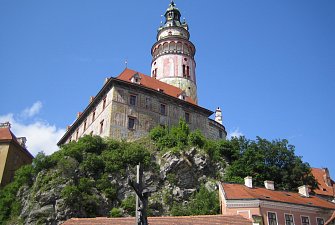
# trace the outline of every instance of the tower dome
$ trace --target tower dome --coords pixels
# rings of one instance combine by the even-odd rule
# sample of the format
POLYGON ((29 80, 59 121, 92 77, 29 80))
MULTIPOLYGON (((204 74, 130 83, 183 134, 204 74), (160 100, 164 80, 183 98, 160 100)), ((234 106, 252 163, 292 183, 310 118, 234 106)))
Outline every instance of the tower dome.
POLYGON ((190 36, 189 32, 189 28, 186 22, 180 22, 181 14, 174 1, 171 1, 164 15, 165 17, 165 22, 158 30, 156 39, 158 39, 151 49, 152 59, 152 72, 151 76, 161 81, 177 87, 183 90, 187 96, 193 99, 197 104, 197 91, 195 71, 196 64, 194 58, 196 50, 195 47, 191 41, 189 41, 190 36))

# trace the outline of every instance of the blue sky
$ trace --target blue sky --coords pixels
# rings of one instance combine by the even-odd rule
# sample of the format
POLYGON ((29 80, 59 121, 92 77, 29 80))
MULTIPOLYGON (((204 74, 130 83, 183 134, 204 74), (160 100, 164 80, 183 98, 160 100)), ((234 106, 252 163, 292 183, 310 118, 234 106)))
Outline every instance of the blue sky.
MULTIPOLYGON (((224 123, 229 134, 241 134, 253 140, 257 136, 269 139, 288 139, 290 143, 296 146, 296 153, 301 156, 314 167, 328 167, 334 179, 335 173, 334 157, 335 113, 335 1, 289 0, 272 1, 264 0, 218 0, 204 1, 176 0, 177 4, 190 27, 191 39, 197 49, 196 58, 199 105, 213 110, 219 106, 223 109, 224 123)), ((101 0, 97 1, 77 0, 60 0, 56 1, 34 0, 27 1, 7 0, 0 0, 0 82, 2 93, 2 103, 0 109, 0 120, 10 120, 13 124, 13 131, 19 136, 27 136, 29 149, 34 153, 43 150, 48 153, 54 152, 56 142, 66 126, 74 121, 77 112, 82 111, 88 103, 90 96, 94 96, 101 88, 105 77, 116 76, 124 70, 126 58, 130 68, 150 75, 151 57, 150 50, 155 41, 157 28, 168 5, 168 0, 119 1, 101 0)))

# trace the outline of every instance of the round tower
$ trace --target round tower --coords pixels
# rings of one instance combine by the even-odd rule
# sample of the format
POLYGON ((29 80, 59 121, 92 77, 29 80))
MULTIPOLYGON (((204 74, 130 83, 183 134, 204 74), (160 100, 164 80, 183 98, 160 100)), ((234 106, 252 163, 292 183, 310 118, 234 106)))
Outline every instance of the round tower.
POLYGON ((196 104, 197 102, 197 91, 195 71, 196 65, 194 58, 196 50, 195 47, 191 41, 189 41, 190 35, 188 26, 186 22, 180 22, 181 13, 172 0, 168 8, 165 13, 165 24, 158 29, 157 37, 157 41, 153 46, 151 50, 152 57, 151 76, 161 81, 177 87, 183 90, 187 96, 193 99, 196 104))

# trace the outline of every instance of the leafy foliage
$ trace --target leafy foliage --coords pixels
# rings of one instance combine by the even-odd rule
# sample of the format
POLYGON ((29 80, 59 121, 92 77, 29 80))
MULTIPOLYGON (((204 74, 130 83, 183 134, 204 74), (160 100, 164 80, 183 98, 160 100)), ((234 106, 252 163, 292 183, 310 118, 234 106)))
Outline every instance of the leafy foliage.
MULTIPOLYGON (((239 148, 239 157, 227 168, 225 180, 233 182, 238 181, 242 181, 244 177, 252 175, 255 185, 262 186, 262 183, 266 180, 273 180, 275 183, 277 188, 279 189, 296 191, 297 187, 305 184, 309 185, 313 188, 317 187, 317 183, 311 173, 309 164, 302 161, 301 157, 295 155, 295 150, 293 145, 289 145, 287 140, 280 140, 270 141, 257 137, 256 141, 252 141, 242 138, 232 140, 232 145, 225 145, 225 151, 231 152, 229 149, 239 148)), ((235 153, 231 155, 235 158, 235 153)))
POLYGON ((170 213, 174 216, 178 216, 199 215, 210 215, 219 214, 220 208, 218 196, 218 192, 217 191, 211 192, 207 190, 205 186, 201 186, 199 190, 193 197, 187 205, 183 205, 179 203, 175 203, 172 208, 170 213))

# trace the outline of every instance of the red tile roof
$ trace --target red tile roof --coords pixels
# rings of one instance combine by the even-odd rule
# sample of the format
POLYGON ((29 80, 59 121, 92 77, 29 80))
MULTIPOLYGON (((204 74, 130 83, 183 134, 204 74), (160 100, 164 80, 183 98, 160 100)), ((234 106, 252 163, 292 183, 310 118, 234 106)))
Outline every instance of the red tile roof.
POLYGON ((335 197, 335 182, 332 180, 330 180, 330 181, 332 185, 330 186, 327 185, 325 181, 326 173, 325 169, 319 168, 312 168, 312 173, 315 178, 319 184, 317 189, 314 190, 315 193, 321 195, 331 196, 335 197))
POLYGON ((0 141, 7 141, 16 140, 16 138, 14 134, 10 131, 10 128, 0 128, 0 141))
MULTIPOLYGON (((147 222, 151 225, 224 225, 252 225, 252 222, 246 219, 239 215, 209 215, 207 216, 194 216, 172 217, 149 217, 147 222)), ((62 225, 135 225, 135 218, 131 217, 125 218, 111 218, 102 217, 98 218, 73 218, 67 221, 62 225)))
POLYGON ((253 188, 249 188, 244 185, 240 184, 231 184, 223 183, 222 186, 224 190, 225 194, 225 198, 229 200, 257 199, 262 200, 280 202, 294 204, 331 209, 335 209, 335 204, 315 196, 305 197, 301 196, 298 192, 289 192, 285 191, 269 190, 265 188, 259 188, 257 187, 253 188))
MULTIPOLYGON (((181 93, 184 93, 181 89, 176 87, 160 81, 156 79, 136 71, 127 68, 117 77, 116 78, 124 81, 131 82, 131 79, 137 72, 141 79, 140 81, 140 85, 153 89, 157 91, 159 90, 157 89, 163 90, 163 93, 167 94, 174 97, 178 98, 181 93)), ((187 97, 186 96, 186 101, 193 104, 197 104, 191 98, 187 97)))

